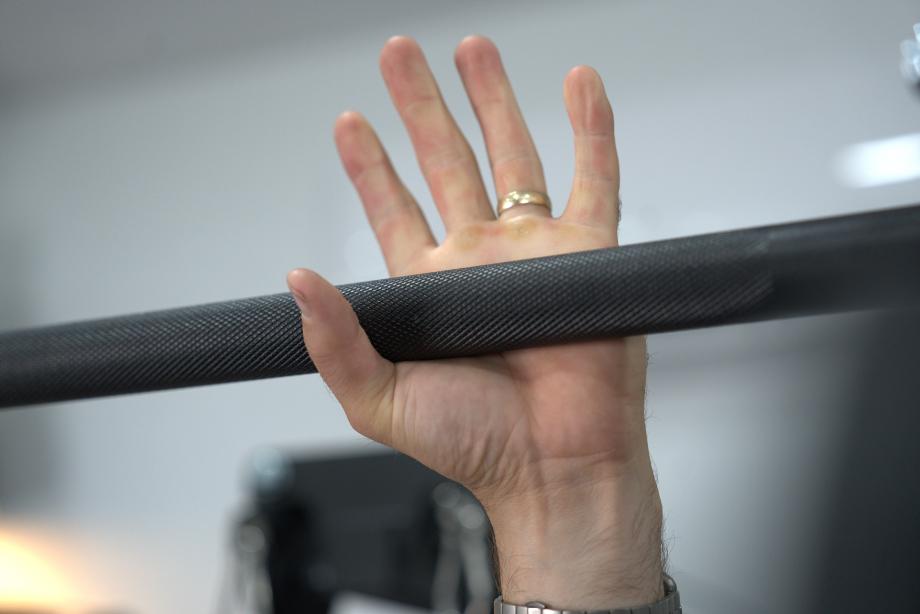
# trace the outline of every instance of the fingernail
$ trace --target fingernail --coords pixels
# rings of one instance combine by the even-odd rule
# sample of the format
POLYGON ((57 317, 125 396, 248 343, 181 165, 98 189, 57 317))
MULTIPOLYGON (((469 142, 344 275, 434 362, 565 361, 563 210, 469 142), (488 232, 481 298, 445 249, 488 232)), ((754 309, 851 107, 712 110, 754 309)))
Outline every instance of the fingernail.
POLYGON ((305 298, 299 291, 292 290, 291 294, 301 313, 302 318, 306 319, 310 317, 310 312, 309 307, 305 298))

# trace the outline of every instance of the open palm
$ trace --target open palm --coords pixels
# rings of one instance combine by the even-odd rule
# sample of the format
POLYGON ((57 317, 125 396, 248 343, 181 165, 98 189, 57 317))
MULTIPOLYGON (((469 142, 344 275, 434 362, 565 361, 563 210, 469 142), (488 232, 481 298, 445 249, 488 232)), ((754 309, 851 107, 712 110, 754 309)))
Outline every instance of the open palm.
MULTIPOLYGON (((508 352, 484 357, 392 364, 374 351, 344 298, 317 274, 300 269, 291 273, 288 283, 304 312, 305 341, 316 366, 359 432, 409 454, 435 470, 468 486, 487 506, 493 492, 507 498, 536 488, 550 490, 576 480, 602 480, 635 465, 648 474, 644 424, 645 345, 642 338, 589 342, 508 352)), ((336 123, 335 138, 345 169, 357 189, 392 275, 403 275, 617 245, 619 175, 611 109, 598 74, 588 67, 576 67, 565 77, 564 96, 575 139, 576 168, 573 188, 566 208, 557 219, 544 206, 520 205, 496 218, 471 149, 447 109, 419 46, 410 38, 395 37, 386 44, 381 55, 381 69, 392 98, 408 130, 421 167, 447 231, 446 239, 438 246, 416 202, 402 184, 368 122, 356 112, 344 113, 336 123)), ((468 37, 457 47, 456 64, 482 129, 498 195, 517 190, 547 191, 541 164, 494 45, 483 37, 468 37)))
MULTIPOLYGON (((358 432, 404 452, 442 474, 465 484, 481 501, 492 520, 502 593, 514 603, 541 599, 583 609, 649 603, 662 595, 661 505, 651 467, 644 424, 645 346, 643 338, 597 341, 513 351, 482 357, 392 364, 380 356, 371 345, 351 307, 337 289, 314 272, 298 268, 287 279, 302 313, 305 344, 318 370, 358 432)), ((407 130, 448 235, 438 246, 418 205, 401 182, 370 125, 357 113, 347 112, 336 121, 335 136, 342 162, 358 192, 392 275, 412 274, 617 245, 619 175, 612 112, 598 74, 588 67, 574 67, 564 81, 564 96, 575 139, 575 174, 571 195, 563 212, 555 219, 546 207, 522 203, 496 217, 471 149, 447 109, 419 46, 411 39, 396 36, 384 46, 380 70, 407 130)), ((457 47, 455 61, 483 133, 498 196, 514 190, 546 192, 542 167, 493 43, 481 37, 468 37, 457 47)))

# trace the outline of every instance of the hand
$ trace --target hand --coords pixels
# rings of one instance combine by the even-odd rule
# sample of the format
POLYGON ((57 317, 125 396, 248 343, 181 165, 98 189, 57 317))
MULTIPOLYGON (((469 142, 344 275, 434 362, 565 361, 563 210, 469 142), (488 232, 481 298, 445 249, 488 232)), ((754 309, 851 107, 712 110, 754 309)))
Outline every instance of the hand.
MULTIPOLYGON (((515 604, 538 600, 556 608, 609 608, 650 603, 662 594, 661 509, 647 448, 644 412, 646 357, 644 338, 629 338, 514 351, 482 357, 392 364, 374 350, 344 297, 316 273, 298 269, 288 275, 289 286, 302 311, 305 344, 321 375, 342 405, 352 426, 362 434, 406 453, 436 471, 467 486, 482 502, 494 526, 503 598, 515 604)), ((336 121, 335 140, 345 169, 358 192, 392 275, 404 275, 617 245, 619 174, 611 108, 598 73, 587 67, 574 67, 564 81, 564 98, 575 137, 575 178, 568 204, 558 219, 538 205, 519 205, 496 219, 471 149, 447 109, 419 46, 410 38, 396 37, 386 43, 380 59, 383 77, 410 136, 421 167, 448 234, 438 246, 416 202, 402 184, 369 123, 357 113, 347 111, 336 121)), ((498 195, 517 190, 547 191, 541 164, 494 45, 483 37, 468 37, 456 49, 457 66, 482 130, 498 195)))

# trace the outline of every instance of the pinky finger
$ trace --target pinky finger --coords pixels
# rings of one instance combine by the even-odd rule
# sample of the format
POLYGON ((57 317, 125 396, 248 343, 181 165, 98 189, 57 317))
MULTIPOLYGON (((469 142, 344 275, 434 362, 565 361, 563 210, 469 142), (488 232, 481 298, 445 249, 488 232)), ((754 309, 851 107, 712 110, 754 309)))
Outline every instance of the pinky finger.
POLYGON ((618 221, 619 166, 615 142, 613 113, 600 77, 592 68, 580 66, 571 70, 565 79, 564 90, 565 102, 574 134, 575 152, 575 171, 571 195, 563 217, 581 223, 615 229, 618 221))

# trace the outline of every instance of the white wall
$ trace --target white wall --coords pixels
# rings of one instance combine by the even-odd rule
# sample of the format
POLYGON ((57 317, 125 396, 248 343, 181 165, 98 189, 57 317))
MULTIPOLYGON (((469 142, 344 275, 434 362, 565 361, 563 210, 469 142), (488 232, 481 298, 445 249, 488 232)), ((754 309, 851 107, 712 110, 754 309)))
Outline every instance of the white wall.
MULTIPOLYGON (((296 27, 277 41, 183 63, 179 57, 145 71, 133 68, 0 95, 0 328, 22 327, 283 291, 284 272, 298 264, 318 269, 338 283, 382 276, 385 270, 331 144, 331 123, 341 109, 357 108, 371 117, 411 189, 425 202, 427 195, 406 138, 376 72, 377 51, 390 34, 407 33, 420 38, 448 99, 479 152, 482 144, 452 65, 452 48, 466 33, 486 33, 498 42, 544 160, 552 196, 562 203, 571 177, 570 137, 561 99, 561 79, 572 64, 592 63, 604 77, 615 108, 623 169, 624 243, 889 206, 920 200, 920 182, 855 191, 840 185, 830 162, 846 144, 918 130, 920 99, 907 90, 897 70, 897 45, 920 15, 912 0, 780 2, 623 1, 586 3, 441 5, 417 13, 402 4, 393 14, 363 21, 360 3, 318 7, 356 25, 297 37, 296 27)), ((54 405, 0 413, 0 529, 54 544, 84 602, 136 612, 202 612, 214 606, 229 519, 242 496, 240 472, 247 454, 261 444, 313 451, 360 445, 318 377, 303 377, 54 405)), ((812 580, 813 531, 819 525, 824 481, 837 454, 835 410, 850 363, 838 340, 861 321, 850 315, 659 336, 651 340, 650 429, 672 543, 671 562, 690 612, 769 610, 778 594, 789 604, 812 580)), ((207 33, 206 11, 197 27, 207 33)))

